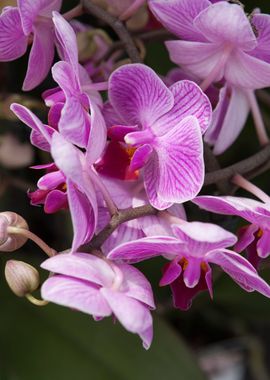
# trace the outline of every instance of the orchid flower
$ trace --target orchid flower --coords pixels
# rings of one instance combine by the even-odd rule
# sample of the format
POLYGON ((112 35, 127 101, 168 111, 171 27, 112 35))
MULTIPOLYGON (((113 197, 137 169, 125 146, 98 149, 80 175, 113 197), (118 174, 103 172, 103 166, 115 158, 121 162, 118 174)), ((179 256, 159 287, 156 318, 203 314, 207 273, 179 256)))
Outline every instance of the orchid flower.
POLYGON ((59 254, 49 259, 42 263, 41 267, 56 274, 46 280, 42 286, 41 292, 43 299, 78 310, 91 315, 98 320, 113 314, 127 330, 140 336, 146 349, 150 347, 153 334, 152 319, 150 310, 155 308, 151 286, 147 280, 139 270, 127 264, 123 264, 117 265, 109 261, 90 254, 76 252, 72 254, 59 254))
POLYGON ((239 240, 235 247, 238 252, 240 252, 247 248, 252 242, 256 241, 256 253, 261 258, 267 258, 270 254, 270 208, 268 204, 248 198, 227 196, 218 197, 212 196, 199 196, 192 201, 194 203, 206 210, 220 214, 239 216, 251 223, 249 226, 240 230, 239 240))
POLYGON ((235 244, 237 240, 236 236, 216 225, 207 223, 195 222, 184 222, 171 226, 175 237, 152 236, 128 243, 116 248, 109 253, 108 258, 112 260, 123 261, 131 263, 137 262, 157 256, 162 255, 169 259, 170 263, 165 266, 163 275, 160 282, 160 286, 170 285, 173 293, 175 307, 186 310, 191 306, 191 300, 198 292, 208 289, 211 296, 213 295, 212 288, 212 274, 210 264, 216 264, 234 280, 239 285, 247 291, 257 291, 270 298, 270 288, 265 281, 261 279, 253 266, 243 257, 227 248, 235 244))
POLYGON ((176 82, 169 90, 152 69, 140 64, 122 66, 111 75, 109 82, 109 100, 115 111, 124 121, 125 125, 113 126, 113 133, 120 138, 124 138, 125 142, 136 149, 129 168, 133 171, 144 168, 144 184, 150 203, 156 208, 161 210, 169 207, 174 203, 182 203, 193 198, 200 191, 204 177, 204 170, 202 136, 209 124, 211 116, 211 106, 207 98, 195 83, 188 81, 176 82))
POLYGON ((0 17, 0 61, 12 61, 24 55, 27 49, 28 43, 33 40, 26 76, 23 85, 23 90, 28 91, 33 89, 43 81, 49 72, 54 56, 54 32, 52 20, 52 11, 59 11, 63 0, 35 0, 34 2, 30 0, 18 0, 18 7, 8 7, 4 8, 0 17))
MULTIPOLYGON (((104 148, 106 140, 106 135, 102 133, 104 126, 100 124, 101 118, 94 116, 100 112, 97 106, 93 108, 93 119, 91 131, 91 139, 89 139, 88 149, 85 154, 66 140, 56 131, 52 128, 43 124, 34 114, 25 107, 18 104, 13 104, 11 108, 18 118, 32 129, 31 138, 35 145, 45 150, 50 151, 54 159, 57 169, 41 178, 38 183, 40 190, 47 191, 45 206, 52 212, 64 207, 67 195, 68 204, 71 212, 71 216, 74 230, 74 236, 72 250, 76 249, 81 245, 89 241, 95 232, 97 221, 97 208, 96 191, 93 182, 100 188, 101 186, 105 197, 107 196, 106 190, 98 180, 98 177, 92 168, 93 163, 99 158, 104 148), (66 189, 63 195, 59 186, 66 189)), ((35 197, 31 196, 35 202, 35 197)))
MULTIPOLYGON (((227 85, 221 94, 223 100, 229 90, 232 94, 232 106, 227 108, 227 113, 222 130, 218 138, 216 150, 219 154, 226 149, 237 137, 243 127, 248 111, 247 102, 252 111, 259 140, 262 145, 268 143, 268 139, 254 93, 255 89, 263 88, 270 86, 270 51, 267 38, 270 21, 270 16, 256 13, 249 19, 240 5, 222 1, 213 4, 207 0, 171 0, 167 1, 161 0, 150 0, 149 4, 152 11, 165 27, 183 40, 180 41, 168 41, 166 45, 170 53, 171 60, 202 80, 201 86, 204 91, 212 83, 225 79, 227 85), (233 112, 237 108, 237 116, 233 112), (228 128, 228 124, 234 127, 228 128)), ((213 125, 212 134, 217 134, 219 127, 213 125)), ((224 120, 224 105, 222 112, 219 108, 218 113, 223 112, 224 120)))

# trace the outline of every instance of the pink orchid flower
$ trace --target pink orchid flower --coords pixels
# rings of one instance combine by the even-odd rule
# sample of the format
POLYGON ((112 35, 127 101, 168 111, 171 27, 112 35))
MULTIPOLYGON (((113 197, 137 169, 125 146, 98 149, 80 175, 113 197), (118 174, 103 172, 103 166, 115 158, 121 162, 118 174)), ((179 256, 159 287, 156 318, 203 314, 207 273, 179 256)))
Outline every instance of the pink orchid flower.
POLYGON ((112 74, 109 81, 109 100, 115 111, 123 121, 123 125, 113 126, 113 134, 120 139, 124 138, 125 143, 136 149, 131 161, 130 170, 134 171, 144 168, 144 183, 148 198, 153 206, 161 210, 169 207, 174 203, 182 203, 193 198, 200 191, 204 177, 204 170, 202 136, 209 124, 211 117, 211 106, 209 100, 195 83, 188 81, 180 81, 168 89, 159 77, 149 67, 139 64, 134 64, 121 67, 112 74))
POLYGON ((41 290, 42 298, 51 302, 66 306, 91 315, 97 320, 107 316, 114 315, 125 328, 127 330, 140 336, 146 349, 150 347, 153 335, 152 318, 150 310, 155 308, 151 286, 145 277, 138 269, 126 264, 117 265, 109 261, 90 254, 76 252, 72 254, 59 254, 51 258, 42 263, 41 267, 56 274, 46 280, 42 286, 41 290))
POLYGON ((112 260, 126 261, 130 263, 138 262, 143 260, 162 255, 169 259, 170 263, 165 266, 164 272, 160 282, 160 286, 170 285, 173 293, 175 307, 186 310, 191 306, 192 298, 199 292, 207 289, 212 297, 212 275, 210 264, 216 264, 225 272, 240 286, 247 291, 257 291, 270 298, 270 288, 264 280, 260 278, 255 268, 244 258, 240 255, 227 248, 235 244, 237 240, 236 236, 216 225, 212 224, 197 222, 184 222, 181 224, 176 224, 172 226, 174 237, 169 237, 155 236, 140 239, 136 241, 124 244, 109 253, 108 258, 112 260))

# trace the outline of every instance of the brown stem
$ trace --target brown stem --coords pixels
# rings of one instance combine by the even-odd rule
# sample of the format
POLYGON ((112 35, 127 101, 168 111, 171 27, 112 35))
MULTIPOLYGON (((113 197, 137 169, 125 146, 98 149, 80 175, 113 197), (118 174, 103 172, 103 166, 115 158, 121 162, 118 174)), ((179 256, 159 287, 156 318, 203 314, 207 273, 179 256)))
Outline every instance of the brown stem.
POLYGON ((105 227, 105 228, 101 231, 92 239, 91 243, 85 245, 80 247, 80 251, 86 252, 90 252, 94 249, 99 249, 102 245, 108 238, 117 228, 121 224, 126 222, 132 220, 142 217, 151 215, 155 215, 159 212, 155 208, 150 205, 146 205, 138 207, 119 210, 117 214, 113 215, 109 223, 105 227))
POLYGON ((260 167, 270 160, 270 146, 269 144, 257 153, 244 160, 238 162, 234 164, 223 169, 218 170, 208 173, 206 173, 205 177, 204 186, 211 185, 223 180, 230 179, 236 174, 247 174, 251 172, 260 167))
POLYGON ((115 32, 123 43, 125 49, 133 64, 134 63, 140 63, 141 61, 140 55, 133 40, 130 35, 125 26, 120 20, 109 13, 105 10, 96 5, 90 0, 81 0, 81 3, 85 11, 90 14, 93 15, 110 26, 115 32))

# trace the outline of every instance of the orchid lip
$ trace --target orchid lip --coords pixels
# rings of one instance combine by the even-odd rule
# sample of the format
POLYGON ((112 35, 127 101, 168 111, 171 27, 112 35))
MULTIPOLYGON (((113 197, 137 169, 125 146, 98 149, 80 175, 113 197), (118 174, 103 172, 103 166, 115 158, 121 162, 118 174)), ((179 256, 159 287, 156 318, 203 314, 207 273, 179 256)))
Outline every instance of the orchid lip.
POLYGON ((149 143, 153 143, 155 137, 152 132, 148 127, 147 129, 146 129, 142 131, 128 133, 125 137, 125 142, 130 145, 134 146, 138 146, 149 143))

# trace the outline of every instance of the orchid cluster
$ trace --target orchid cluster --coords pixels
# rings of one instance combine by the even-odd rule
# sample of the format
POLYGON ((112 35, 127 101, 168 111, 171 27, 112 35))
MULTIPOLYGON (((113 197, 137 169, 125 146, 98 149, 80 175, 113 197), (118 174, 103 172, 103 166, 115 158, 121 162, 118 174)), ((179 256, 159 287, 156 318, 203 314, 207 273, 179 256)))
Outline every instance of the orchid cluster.
POLYGON ((56 86, 43 92, 42 98, 49 111, 46 124, 24 105, 12 103, 11 110, 21 122, 30 128, 30 139, 33 146, 50 154, 50 161, 32 168, 42 171, 36 190, 28 193, 32 205, 42 205, 46 214, 65 210, 70 213, 73 229, 72 246, 64 252, 57 252, 30 231, 24 219, 13 212, 0 213, 1 252, 11 252, 21 247, 30 238, 49 256, 40 266, 51 273, 41 287, 42 301, 30 294, 39 287, 39 272, 27 263, 11 260, 7 261, 5 273, 7 281, 14 293, 40 305, 52 302, 89 314, 97 321, 112 315, 129 331, 139 335, 145 348, 149 348, 153 337, 152 311, 155 305, 151 284, 135 264, 161 255, 164 260, 159 286, 170 286, 175 307, 182 310, 190 309, 194 296, 205 290, 213 297, 212 270, 216 265, 247 292, 256 291, 270 298, 270 287, 258 273, 259 263, 270 255, 270 197, 240 175, 245 173, 232 172, 224 179, 254 194, 259 200, 222 194, 200 195, 205 179, 204 146, 209 145, 213 160, 232 145, 245 125, 248 114, 252 113, 259 143, 267 149, 269 142, 254 90, 270 87, 270 16, 256 9, 249 15, 239 2, 199 0, 166 0, 84 1, 69 12, 61 14, 61 0, 17 0, 17 6, 5 6, 0 17, 0 61, 12 61, 24 55, 30 45, 29 63, 22 90, 29 91, 41 84, 50 72, 56 86), (142 60, 143 54, 125 25, 140 12, 147 13, 145 24, 140 26, 142 32, 165 28, 172 36, 165 43, 172 62, 178 65, 164 77, 130 55, 128 60, 122 58, 127 41, 120 32, 123 42, 118 51, 113 49, 113 41, 105 31, 83 23, 74 18, 91 11, 104 16, 102 20, 115 20, 129 37, 136 55, 142 60), (209 212, 239 217, 247 221, 248 225, 233 233, 216 224, 188 220, 185 210, 186 203, 190 202, 209 212))

